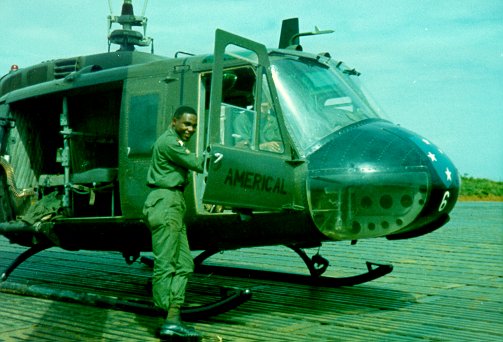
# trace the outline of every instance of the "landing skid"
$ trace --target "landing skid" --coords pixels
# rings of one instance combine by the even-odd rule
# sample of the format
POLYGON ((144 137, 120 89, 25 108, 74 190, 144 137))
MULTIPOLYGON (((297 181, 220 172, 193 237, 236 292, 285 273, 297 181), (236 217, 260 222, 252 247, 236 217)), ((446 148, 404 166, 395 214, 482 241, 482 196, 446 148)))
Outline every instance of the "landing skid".
POLYGON ((197 272, 207 274, 217 274, 227 276, 231 276, 249 278, 270 280, 293 283, 330 287, 353 286, 374 280, 383 276, 389 273, 393 270, 393 266, 388 264, 383 264, 370 262, 366 262, 367 271, 361 274, 347 277, 328 277, 320 276, 327 270, 329 263, 327 259, 318 254, 310 258, 302 249, 295 246, 287 246, 298 254, 302 259, 310 272, 310 276, 280 272, 268 271, 253 269, 243 269, 230 267, 218 266, 202 265, 202 262, 211 256, 220 252, 219 250, 207 250, 198 255, 194 260, 197 272))
POLYGON ((182 308, 181 313, 182 318, 187 321, 193 321, 224 313, 234 309, 250 299, 252 298, 252 293, 250 289, 246 289, 226 287, 220 287, 221 300, 208 304, 195 307, 186 308, 182 308))
MULTIPOLYGON (((115 298, 93 294, 79 293, 66 290, 39 290, 17 284, 2 284, 1 291, 8 291, 25 295, 69 302, 75 302, 90 305, 116 308, 128 311, 148 313, 156 315, 165 313, 149 304, 115 298)), ((188 321, 196 320, 230 311, 250 299, 252 295, 251 290, 238 288, 226 287, 220 287, 220 299, 208 304, 186 308, 182 308, 181 316, 188 321)), ((54 246, 50 243, 41 243, 31 247, 20 254, 5 270, 1 276, 1 282, 6 281, 11 273, 21 264, 33 255, 54 246)), ((141 257, 141 262, 153 266, 153 260, 145 257, 141 257)))
POLYGON ((29 258, 34 255, 53 246, 53 243, 40 243, 31 247, 27 250, 21 253, 5 270, 2 274, 0 279, 2 282, 7 280, 10 274, 21 264, 29 258))
MULTIPOLYGON (((224 313, 236 308, 248 300, 252 297, 252 293, 250 289, 246 289, 231 287, 220 287, 220 291, 221 299, 212 303, 188 308, 182 308, 181 315, 184 320, 190 321, 197 320, 224 313)), ((154 260, 148 257, 142 256, 140 262, 150 267, 154 267, 154 260)))
MULTIPOLYGON (((64 289, 52 289, 41 286, 31 286, 26 284, 10 283, 3 283, 0 288, 0 292, 15 294, 60 301, 70 303, 75 303, 104 308, 113 309, 136 313, 153 316, 165 316, 166 313, 149 302, 139 300, 125 299, 92 293, 80 292, 64 289)), ((248 290, 244 290, 228 287, 222 287, 220 295, 223 297, 220 300, 200 306, 188 308, 182 308, 181 314, 183 319, 187 321, 193 321, 208 317, 212 315, 217 315, 233 309, 250 298, 252 293, 248 290)))

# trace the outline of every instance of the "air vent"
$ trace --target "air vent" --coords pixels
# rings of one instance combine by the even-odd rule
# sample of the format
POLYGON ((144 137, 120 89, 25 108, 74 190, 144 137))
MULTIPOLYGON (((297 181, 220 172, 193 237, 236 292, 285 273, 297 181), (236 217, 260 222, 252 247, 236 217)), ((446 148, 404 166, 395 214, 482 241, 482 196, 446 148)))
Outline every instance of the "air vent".
POLYGON ((50 76, 48 76, 48 68, 47 64, 43 64, 43 65, 32 68, 27 71, 26 76, 26 86, 28 86, 48 81, 48 80, 50 76))
POLYGON ((60 79, 65 77, 71 73, 78 70, 78 68, 77 59, 73 58, 71 59, 66 59, 58 60, 54 62, 54 78, 56 79, 60 79))
POLYGON ((7 93, 13 90, 20 88, 22 84, 22 73, 20 72, 16 72, 16 73, 12 75, 7 75, 3 80, 2 78, 1 86, 1 90, 0 95, 6 94, 7 93))

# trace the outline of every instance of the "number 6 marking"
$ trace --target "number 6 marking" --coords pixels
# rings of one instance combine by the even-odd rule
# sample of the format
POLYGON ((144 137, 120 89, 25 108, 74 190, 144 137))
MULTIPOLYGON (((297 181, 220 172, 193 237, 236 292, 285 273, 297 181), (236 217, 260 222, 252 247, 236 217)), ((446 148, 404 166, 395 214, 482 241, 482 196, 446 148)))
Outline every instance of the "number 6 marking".
POLYGON ((442 200, 438 209, 439 212, 443 211, 447 205, 448 204, 448 200, 450 196, 450 192, 448 191, 446 191, 443 196, 442 200))

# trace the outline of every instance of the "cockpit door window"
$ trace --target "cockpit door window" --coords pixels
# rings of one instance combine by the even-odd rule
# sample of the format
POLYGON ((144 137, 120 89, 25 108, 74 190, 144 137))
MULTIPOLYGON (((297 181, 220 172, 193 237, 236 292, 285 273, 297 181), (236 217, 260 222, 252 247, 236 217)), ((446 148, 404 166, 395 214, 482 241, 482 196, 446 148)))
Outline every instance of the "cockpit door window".
POLYGON ((281 125, 281 114, 277 104, 277 98, 269 69, 269 60, 266 49, 263 45, 217 29, 215 48, 214 67, 212 73, 208 128, 208 146, 204 172, 201 176, 204 180, 202 201, 206 204, 222 206, 230 211, 244 209, 264 211, 274 211, 291 208, 295 202, 294 171, 287 155, 282 133, 284 129, 281 125))

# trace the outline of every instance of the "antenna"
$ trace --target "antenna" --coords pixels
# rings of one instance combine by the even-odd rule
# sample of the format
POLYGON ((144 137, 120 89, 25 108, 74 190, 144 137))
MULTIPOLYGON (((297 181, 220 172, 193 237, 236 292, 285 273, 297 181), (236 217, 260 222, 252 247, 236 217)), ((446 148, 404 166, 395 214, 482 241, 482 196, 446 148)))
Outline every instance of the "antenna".
POLYGON ((108 49, 109 53, 111 44, 115 44, 120 45, 119 51, 134 51, 136 46, 140 46, 144 47, 152 44, 151 49, 151 53, 153 53, 153 39, 149 37, 146 37, 147 21, 148 19, 144 16, 148 0, 145 0, 143 10, 141 16, 135 16, 133 7, 132 0, 124 0, 120 16, 116 16, 112 15, 112 9, 111 0, 109 0, 110 14, 107 18, 108 20, 108 49), (118 29, 111 31, 112 25, 116 23, 122 25, 122 29, 118 29), (134 26, 143 27, 143 34, 133 29, 134 26))
POLYGON ((333 33, 333 30, 320 30, 316 25, 314 31, 308 32, 299 33, 299 22, 298 18, 291 18, 283 20, 281 31, 279 46, 280 49, 289 49, 302 50, 302 47, 298 44, 300 44, 300 37, 305 36, 324 34, 333 33))
POLYGON ((318 35, 323 34, 327 34, 332 33, 335 31, 333 30, 318 30, 320 29, 316 26, 315 25, 315 30, 310 32, 306 32, 294 34, 290 39, 289 43, 292 45, 302 36, 318 35))

